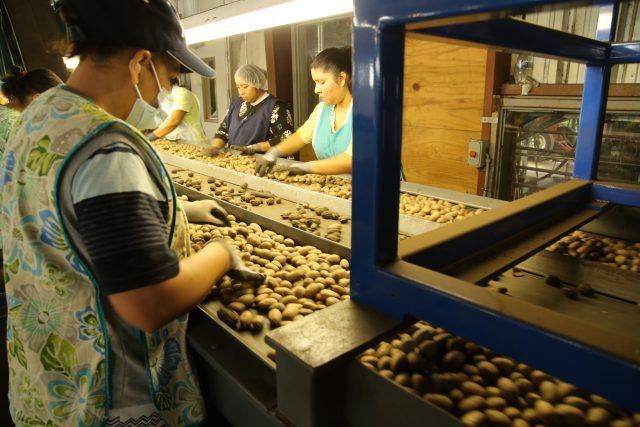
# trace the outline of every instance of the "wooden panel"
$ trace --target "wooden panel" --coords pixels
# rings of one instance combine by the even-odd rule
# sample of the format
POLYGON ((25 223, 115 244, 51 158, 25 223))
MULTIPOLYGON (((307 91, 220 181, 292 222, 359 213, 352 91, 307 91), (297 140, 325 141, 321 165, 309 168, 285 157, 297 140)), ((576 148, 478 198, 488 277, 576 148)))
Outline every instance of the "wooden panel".
POLYGON ((405 54, 405 70, 403 108, 403 167, 409 181, 476 194, 479 187, 479 171, 466 163, 466 153, 469 140, 481 138, 481 119, 484 105, 487 51, 483 49, 442 43, 424 39, 410 34, 406 39, 405 54))
POLYGON ((419 126, 403 126, 403 145, 402 160, 405 173, 408 181, 425 184, 467 193, 476 194, 478 175, 477 170, 467 165, 466 158, 467 145, 470 139, 477 139, 480 135, 479 131, 472 131, 428 128, 419 126))
POLYGON ((403 123, 421 126, 462 130, 478 130, 483 107, 487 50, 424 40, 420 39, 416 36, 408 36, 406 40, 403 123))

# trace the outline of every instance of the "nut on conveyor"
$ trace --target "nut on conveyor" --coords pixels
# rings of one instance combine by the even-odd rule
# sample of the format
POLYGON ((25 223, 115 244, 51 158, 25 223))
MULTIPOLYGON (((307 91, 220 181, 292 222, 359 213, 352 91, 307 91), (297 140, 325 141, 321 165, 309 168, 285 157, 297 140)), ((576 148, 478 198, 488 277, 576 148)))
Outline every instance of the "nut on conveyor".
POLYGON ((588 297, 592 298, 595 297, 595 293, 593 288, 590 285, 582 283, 577 286, 577 290, 579 294, 588 297))
POLYGON ((563 285, 562 284, 560 280, 557 276, 553 275, 548 275, 545 279, 545 284, 546 284, 553 287, 559 288, 563 285))

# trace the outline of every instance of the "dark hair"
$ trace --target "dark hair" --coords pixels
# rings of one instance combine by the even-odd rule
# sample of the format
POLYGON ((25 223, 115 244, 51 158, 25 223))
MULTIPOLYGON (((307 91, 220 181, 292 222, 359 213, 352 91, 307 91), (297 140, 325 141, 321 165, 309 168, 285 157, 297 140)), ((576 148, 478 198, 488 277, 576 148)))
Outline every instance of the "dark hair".
POLYGON ((20 66, 14 65, 10 68, 10 73, 2 78, 3 82, 2 91, 6 97, 12 100, 17 100, 21 105, 26 106, 29 97, 36 94, 39 94, 63 82, 57 75, 50 70, 46 69, 37 69, 26 73, 20 66))
POLYGON ((349 89, 351 89, 352 67, 352 48, 349 46, 339 48, 335 47, 328 48, 322 51, 315 57, 311 63, 310 68, 323 69, 323 70, 332 72, 336 78, 342 72, 346 73, 348 77, 347 82, 349 89))

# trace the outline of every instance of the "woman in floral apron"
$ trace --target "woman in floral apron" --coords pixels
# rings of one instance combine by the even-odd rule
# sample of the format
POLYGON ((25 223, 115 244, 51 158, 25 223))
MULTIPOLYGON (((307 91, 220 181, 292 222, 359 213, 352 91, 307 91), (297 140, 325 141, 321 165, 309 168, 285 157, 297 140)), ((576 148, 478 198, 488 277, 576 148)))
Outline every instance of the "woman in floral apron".
POLYGON ((17 426, 168 425, 172 426, 201 425, 206 416, 199 386, 188 360, 185 335, 188 312, 198 304, 224 273, 249 282, 265 279, 247 268, 224 240, 210 244, 197 254, 190 257, 187 219, 222 224, 227 214, 212 201, 193 202, 182 209, 164 166, 139 129, 152 129, 149 125, 157 122, 159 85, 176 76, 182 67, 210 78, 215 72, 187 49, 177 14, 166 0, 61 0, 61 13, 71 41, 69 55, 80 55, 80 63, 67 82, 40 95, 23 113, 22 122, 8 142, 0 176, 3 186, 2 212, 8 311, 7 343, 10 374, 9 392, 11 416, 17 426))

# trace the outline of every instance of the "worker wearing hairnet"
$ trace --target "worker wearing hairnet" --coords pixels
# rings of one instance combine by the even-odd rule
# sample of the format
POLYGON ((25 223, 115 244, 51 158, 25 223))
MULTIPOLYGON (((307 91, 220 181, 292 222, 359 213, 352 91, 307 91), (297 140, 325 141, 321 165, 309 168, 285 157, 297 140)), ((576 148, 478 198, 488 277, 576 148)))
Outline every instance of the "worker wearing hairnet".
POLYGON ((205 154, 213 155, 226 145, 239 149, 248 154, 260 153, 265 152, 288 137, 293 133, 293 120, 291 112, 287 104, 268 93, 266 89, 266 83, 267 79, 265 71, 253 64, 246 64, 237 70, 234 77, 239 95, 231 104, 227 113, 216 134, 211 147, 205 149, 205 154))

